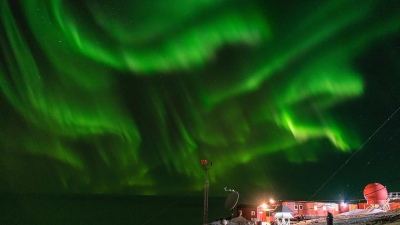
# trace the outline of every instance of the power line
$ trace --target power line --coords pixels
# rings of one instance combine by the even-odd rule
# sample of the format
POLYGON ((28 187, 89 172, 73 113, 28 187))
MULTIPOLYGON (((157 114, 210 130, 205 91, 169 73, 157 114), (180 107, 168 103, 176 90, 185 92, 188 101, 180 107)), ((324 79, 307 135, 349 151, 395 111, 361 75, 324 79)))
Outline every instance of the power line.
POLYGON ((146 221, 143 223, 141 224, 144 225, 155 219, 157 217, 164 213, 164 212, 170 208, 181 200, 189 194, 189 192, 184 195, 183 195, 178 199, 169 205, 167 206, 163 209, 159 211, 146 221))
POLYGON ((348 163, 355 155, 356 155, 371 138, 375 136, 375 134, 391 119, 400 109, 400 105, 388 118, 366 141, 349 157, 350 158, 346 160, 327 180, 309 199, 309 202, 327 183, 348 163))

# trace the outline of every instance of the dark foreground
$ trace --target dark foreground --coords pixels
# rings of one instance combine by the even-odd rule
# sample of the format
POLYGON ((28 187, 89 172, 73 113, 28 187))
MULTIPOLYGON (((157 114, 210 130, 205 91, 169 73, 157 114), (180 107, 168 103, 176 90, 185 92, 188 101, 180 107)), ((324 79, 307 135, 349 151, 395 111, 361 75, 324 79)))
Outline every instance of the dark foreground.
MULTIPOLYGON (((28 195, 3 194, 0 194, 0 224, 3 225, 40 225, 129 225, 157 225, 161 224, 166 225, 195 225, 202 224, 203 218, 203 197, 183 196, 164 197, 154 196, 127 196, 105 195, 28 195)), ((224 208, 224 204, 225 198, 213 197, 209 197, 209 221, 228 216, 230 214, 224 208)))

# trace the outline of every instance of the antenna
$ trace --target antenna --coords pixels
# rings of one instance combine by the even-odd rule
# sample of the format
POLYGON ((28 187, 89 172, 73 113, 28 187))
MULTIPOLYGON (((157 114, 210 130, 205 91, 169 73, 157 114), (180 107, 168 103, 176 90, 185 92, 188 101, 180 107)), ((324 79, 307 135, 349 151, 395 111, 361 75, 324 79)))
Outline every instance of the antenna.
POLYGON ((226 186, 223 190, 231 192, 228 196, 225 202, 225 209, 231 211, 232 211, 231 213, 233 216, 233 210, 238 202, 239 197, 239 193, 234 190, 229 189, 228 190, 226 186))
POLYGON ((205 168, 206 172, 206 179, 204 187, 204 208, 203 221, 203 225, 206 225, 208 222, 208 203, 209 185, 209 172, 211 165, 212 167, 212 162, 208 162, 207 160, 203 159, 202 158, 201 163, 205 168))

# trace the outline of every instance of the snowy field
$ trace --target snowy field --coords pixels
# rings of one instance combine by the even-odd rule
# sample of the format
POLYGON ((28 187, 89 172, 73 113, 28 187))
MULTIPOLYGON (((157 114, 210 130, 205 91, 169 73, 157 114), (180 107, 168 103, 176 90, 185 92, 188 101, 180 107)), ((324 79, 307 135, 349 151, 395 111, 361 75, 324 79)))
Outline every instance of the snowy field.
MULTIPOLYGON (((385 224, 400 225, 400 209, 392 210, 387 212, 379 209, 367 209, 361 210, 363 209, 358 209, 353 211, 336 215, 333 221, 333 224, 345 224, 364 225, 381 224, 385 224)), ((326 219, 317 219, 315 220, 310 220, 305 222, 297 223, 298 225, 305 224, 316 224, 321 225, 326 224, 326 219)))

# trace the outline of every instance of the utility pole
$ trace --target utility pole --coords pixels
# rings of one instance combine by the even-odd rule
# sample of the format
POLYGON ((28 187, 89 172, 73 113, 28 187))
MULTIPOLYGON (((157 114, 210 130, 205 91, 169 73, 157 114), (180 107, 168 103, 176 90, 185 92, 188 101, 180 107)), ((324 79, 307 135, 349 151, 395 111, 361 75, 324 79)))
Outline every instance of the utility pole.
POLYGON ((209 224, 208 223, 208 204, 209 186, 209 172, 211 165, 212 167, 212 162, 209 163, 207 160, 202 159, 201 162, 201 164, 205 167, 206 173, 206 179, 204 187, 204 208, 203 221, 203 225, 209 224))

